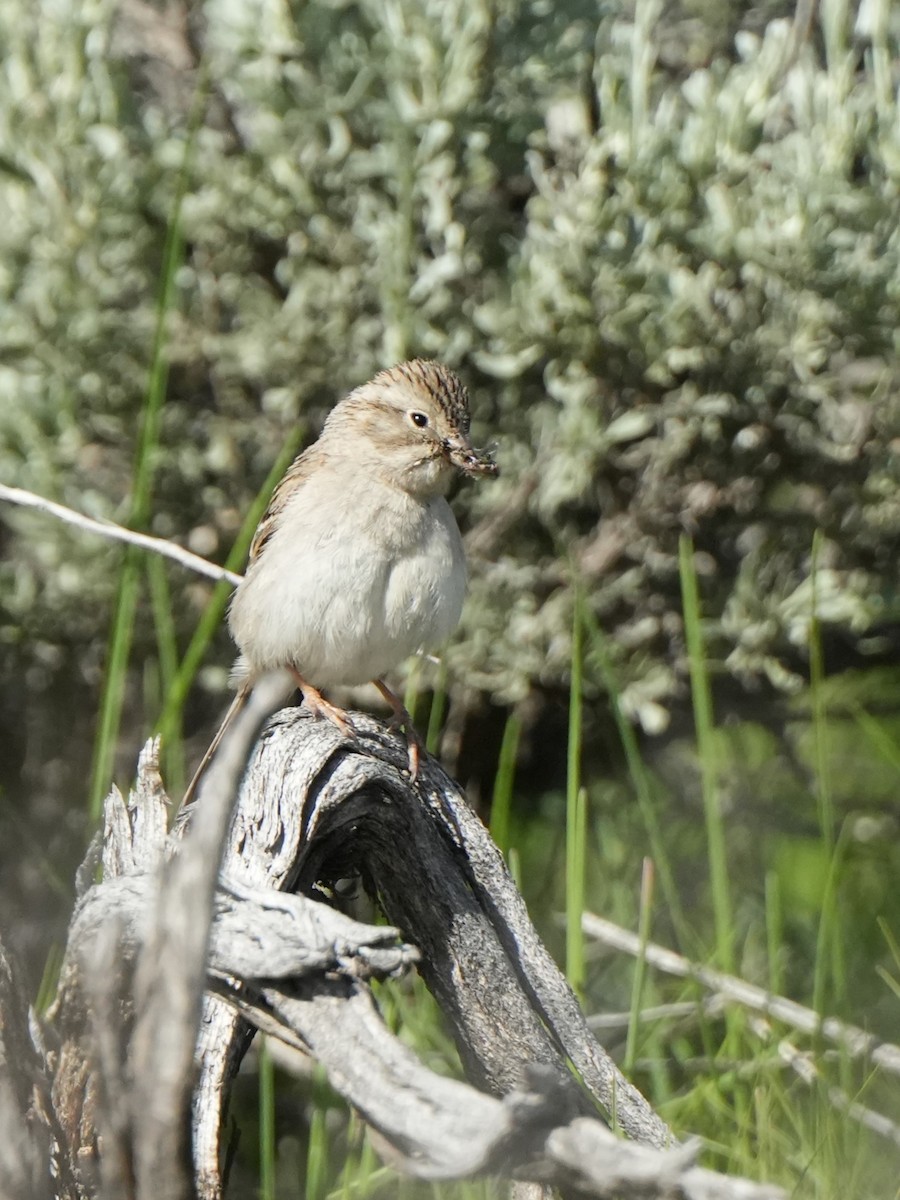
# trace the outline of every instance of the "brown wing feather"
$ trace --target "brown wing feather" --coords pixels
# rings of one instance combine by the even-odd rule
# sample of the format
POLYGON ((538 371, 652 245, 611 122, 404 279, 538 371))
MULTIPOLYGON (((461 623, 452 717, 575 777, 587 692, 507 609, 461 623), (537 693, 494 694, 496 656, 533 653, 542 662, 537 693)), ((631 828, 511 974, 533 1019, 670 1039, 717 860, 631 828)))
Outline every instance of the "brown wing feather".
POLYGON ((314 455, 310 452, 315 449, 315 444, 301 453, 292 463, 274 490, 268 505, 256 529, 249 551, 248 566, 256 560, 278 526, 286 505, 295 491, 315 470, 314 455))

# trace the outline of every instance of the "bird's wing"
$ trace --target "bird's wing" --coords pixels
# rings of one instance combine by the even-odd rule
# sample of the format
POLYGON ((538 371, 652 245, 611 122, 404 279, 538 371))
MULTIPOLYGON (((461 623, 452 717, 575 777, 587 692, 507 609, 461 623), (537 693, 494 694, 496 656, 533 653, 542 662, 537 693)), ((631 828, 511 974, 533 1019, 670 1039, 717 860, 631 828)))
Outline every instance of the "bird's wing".
POLYGON ((292 463, 274 490, 268 505, 256 529, 249 551, 248 567, 256 560, 277 528, 289 501, 316 470, 317 465, 314 445, 301 453, 292 463))

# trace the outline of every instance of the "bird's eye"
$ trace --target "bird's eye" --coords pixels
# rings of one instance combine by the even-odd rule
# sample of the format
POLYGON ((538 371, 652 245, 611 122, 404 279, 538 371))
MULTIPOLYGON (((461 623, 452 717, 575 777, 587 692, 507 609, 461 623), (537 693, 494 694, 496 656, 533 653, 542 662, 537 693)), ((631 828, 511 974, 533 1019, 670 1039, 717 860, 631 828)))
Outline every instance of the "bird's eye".
POLYGON ((420 428, 426 427, 429 423, 427 415, 418 411, 414 411, 409 414, 411 420, 414 425, 420 428))

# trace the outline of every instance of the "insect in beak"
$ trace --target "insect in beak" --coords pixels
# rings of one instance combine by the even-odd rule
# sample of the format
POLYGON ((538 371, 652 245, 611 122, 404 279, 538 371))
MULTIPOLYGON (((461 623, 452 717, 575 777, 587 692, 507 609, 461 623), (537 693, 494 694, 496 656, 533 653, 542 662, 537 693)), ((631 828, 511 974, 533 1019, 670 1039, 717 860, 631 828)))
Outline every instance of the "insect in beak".
POLYGON ((475 449, 467 437, 459 435, 453 438, 444 439, 442 446, 445 455, 450 463, 466 475, 475 476, 498 476, 499 468, 489 451, 475 449))

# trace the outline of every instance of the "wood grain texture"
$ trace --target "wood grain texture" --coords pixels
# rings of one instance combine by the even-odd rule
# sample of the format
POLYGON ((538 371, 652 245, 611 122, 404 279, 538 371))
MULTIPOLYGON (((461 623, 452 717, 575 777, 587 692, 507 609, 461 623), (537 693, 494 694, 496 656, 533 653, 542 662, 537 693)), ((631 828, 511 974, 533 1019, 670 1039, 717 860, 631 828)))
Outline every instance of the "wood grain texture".
POLYGON ((65 1169, 54 1195, 218 1200, 224 1190, 221 1139, 232 1077, 256 1030, 269 1034, 282 1068, 305 1074, 311 1058, 323 1066, 332 1085, 365 1118, 386 1161, 407 1173, 434 1180, 498 1173, 517 1181, 517 1195, 545 1196, 550 1185, 597 1197, 777 1200, 780 1191, 698 1169, 695 1144, 680 1146, 640 1094, 629 1085, 591 1034, 576 1000, 537 936, 499 853, 453 781, 428 757, 415 784, 409 783, 405 741, 363 714, 353 714, 356 742, 300 709, 283 710, 268 721, 243 767, 266 711, 281 698, 279 682, 268 695, 254 693, 205 775, 197 798, 165 833, 167 799, 158 775, 155 743, 142 754, 138 783, 126 802, 114 791, 107 804, 102 883, 90 881, 73 917, 58 1000, 47 1017, 60 1049, 38 1061, 53 1094, 65 1169), (469 1083, 436 1075, 383 1023, 369 982, 404 973, 416 965, 434 993, 456 1038, 469 1083), (367 925, 338 909, 339 881, 356 877, 379 902, 392 925, 367 925), (625 1142, 603 1123, 613 1105, 625 1142))

